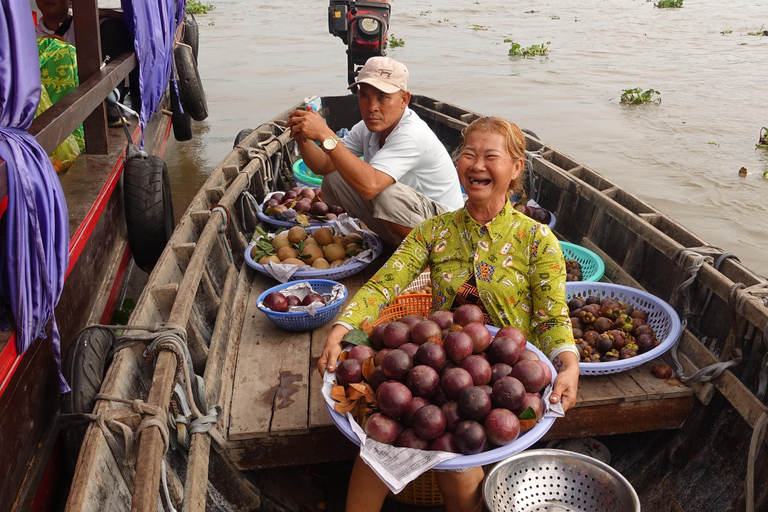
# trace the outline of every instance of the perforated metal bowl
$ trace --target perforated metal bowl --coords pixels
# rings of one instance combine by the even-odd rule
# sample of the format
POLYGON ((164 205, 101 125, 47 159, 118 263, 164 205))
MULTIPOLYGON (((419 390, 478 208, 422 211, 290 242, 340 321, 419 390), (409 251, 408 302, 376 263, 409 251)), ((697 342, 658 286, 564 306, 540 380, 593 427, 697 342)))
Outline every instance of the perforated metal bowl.
POLYGON ((638 496, 628 481, 612 467, 585 455, 564 450, 541 449, 522 452, 498 463, 486 476, 483 488, 485 504, 491 512, 578 511, 629 512, 641 510, 638 496))

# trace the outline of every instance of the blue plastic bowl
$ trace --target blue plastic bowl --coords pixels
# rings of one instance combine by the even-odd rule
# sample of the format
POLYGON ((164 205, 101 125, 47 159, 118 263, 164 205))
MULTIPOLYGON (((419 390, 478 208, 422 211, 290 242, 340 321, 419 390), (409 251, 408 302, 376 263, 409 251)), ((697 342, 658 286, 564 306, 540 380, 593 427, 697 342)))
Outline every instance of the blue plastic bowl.
MULTIPOLYGON (((348 295, 347 288, 343 284, 343 296, 335 302, 318 309, 313 317, 307 312, 292 313, 288 312, 276 312, 266 308, 258 306, 261 311, 276 325, 284 329, 294 331, 308 331, 316 329, 326 324, 336 316, 348 295)), ((310 284, 313 290, 321 295, 330 293, 334 286, 341 284, 333 280, 312 279, 303 281, 310 284)), ((277 292, 297 284, 297 280, 271 287, 257 297, 257 305, 262 303, 265 297, 272 292, 277 292)))
POLYGON ((572 243, 564 242, 560 242, 565 259, 571 259, 576 261, 581 265, 582 273, 582 277, 581 282, 595 282, 600 281, 604 275, 605 267, 603 260, 594 252, 572 243))

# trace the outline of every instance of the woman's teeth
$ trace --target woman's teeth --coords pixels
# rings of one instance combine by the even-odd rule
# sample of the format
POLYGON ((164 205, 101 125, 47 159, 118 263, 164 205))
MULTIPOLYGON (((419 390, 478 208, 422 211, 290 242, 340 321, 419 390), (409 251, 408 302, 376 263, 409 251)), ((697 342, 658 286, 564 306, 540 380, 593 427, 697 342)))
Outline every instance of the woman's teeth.
POLYGON ((470 178, 469 180, 470 184, 483 184, 481 185, 489 184, 490 182, 490 180, 486 179, 474 179, 470 178))

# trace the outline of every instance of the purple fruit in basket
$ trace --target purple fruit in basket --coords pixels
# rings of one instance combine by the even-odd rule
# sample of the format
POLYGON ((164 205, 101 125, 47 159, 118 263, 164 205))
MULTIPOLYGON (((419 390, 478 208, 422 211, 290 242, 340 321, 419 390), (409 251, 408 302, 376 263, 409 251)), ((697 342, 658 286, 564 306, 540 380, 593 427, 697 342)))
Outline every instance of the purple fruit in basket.
POLYGON ((311 200, 310 199, 302 198, 304 199, 299 199, 296 203, 294 207, 295 210, 302 212, 309 212, 311 208, 312 204, 311 200))
POLYGON ((390 444, 394 443, 400 433, 397 421, 391 417, 381 413, 374 413, 368 418, 364 429, 367 436, 379 442, 386 444, 390 444))
POLYGON ((411 404, 413 398, 409 389, 402 383, 395 381, 387 381, 379 386, 376 393, 376 396, 379 408, 382 412, 394 418, 399 417, 407 412, 411 404))
POLYGON ((384 322, 375 326, 374 327, 369 337, 370 342, 372 347, 376 350, 380 350, 384 348, 383 335, 384 330, 389 323, 384 322))
POLYGON ((471 304, 466 304, 461 306, 460 306, 454 311, 453 322, 458 325, 465 326, 474 322, 483 323, 484 317, 481 307, 471 304))
POLYGON ((520 347, 520 351, 525 350, 527 346, 526 337, 524 333, 521 330, 511 326, 506 327, 502 328, 496 333, 495 337, 507 337, 513 339, 520 347))
POLYGON ((419 315, 413 314, 408 314, 398 319, 398 321, 406 324, 412 329, 416 325, 425 319, 419 315))
POLYGON ((473 385, 478 386, 489 384, 492 374, 492 368, 488 361, 483 357, 479 355, 471 355, 463 359, 458 365, 469 372, 473 380, 473 385))
POLYGON ((325 305, 325 301, 322 296, 316 293, 311 293, 304 297, 301 303, 304 307, 316 302, 320 302, 323 305, 325 305))
POLYGON ((483 424, 486 434, 488 442, 494 445, 503 446, 512 442, 518 437, 520 430, 520 426, 519 421, 515 414, 507 409, 502 408, 498 408, 490 411, 484 420, 483 424))
POLYGON ((298 194, 299 193, 294 190, 290 190, 283 195, 281 200, 283 205, 297 198, 298 194))
POLYGON ((492 402, 495 407, 502 407, 511 410, 515 410, 522 402, 525 396, 526 390, 522 382, 511 376, 501 378, 494 383, 492 391, 492 402))
POLYGON ((414 365, 427 365, 438 371, 442 370, 446 362, 446 355, 442 346, 435 342, 427 342, 419 347, 413 359, 414 361, 414 365))
POLYGON ((265 296, 263 300, 263 306, 273 311, 280 312, 284 312, 288 311, 288 303, 286 297, 282 293, 278 292, 272 292, 265 296))
POLYGON ((447 431, 442 434, 428 443, 428 449, 434 451, 441 451, 453 453, 459 453, 455 445, 453 433, 447 431))
POLYGON ((483 323, 473 322, 464 326, 463 332, 468 335, 469 335, 473 342, 473 353, 476 354, 482 353, 490 344, 492 340, 492 337, 489 330, 483 323))
POLYGON ((473 386, 463 390, 459 395, 457 399, 457 409, 460 416, 467 419, 471 419, 477 421, 482 421, 491 409, 491 399, 485 390, 477 386, 473 386))
POLYGON ((522 402, 517 408, 512 411, 515 415, 520 416, 529 406, 534 411, 537 420, 544 415, 544 405, 539 393, 526 393, 522 402))
POLYGON ((366 359, 375 356, 375 351, 371 347, 364 345, 357 345, 352 348, 349 352, 349 358, 353 358, 358 360, 361 364, 365 362, 366 359))
POLYGON ((439 376, 435 370, 429 366, 424 365, 420 365, 412 368, 409 372, 406 378, 406 385, 411 391, 414 397, 418 397, 429 398, 433 396, 437 390, 440 382, 439 376))
POLYGON ((383 357, 381 365, 382 370, 389 379, 400 381, 404 381, 412 367, 412 359, 404 350, 394 349, 383 357))
POLYGON ((646 322, 647 324, 648 318, 648 314, 646 311, 639 309, 634 309, 630 315, 628 315, 632 318, 638 318, 646 322))
POLYGON ((395 349, 402 345, 402 344, 410 342, 410 326, 402 322, 396 321, 388 324, 384 330, 382 337, 383 344, 387 347, 395 349))
POLYGON ((473 385, 473 381, 471 375, 465 369, 456 367, 449 369, 442 374, 440 385, 445 397, 449 400, 456 400, 461 392, 465 389, 473 385))
POLYGON ((323 201, 318 201, 311 205, 310 212, 313 215, 324 216, 329 213, 328 206, 323 201))
POLYGON ((275 207, 281 204, 280 201, 280 200, 272 198, 268 200, 266 204, 267 207, 275 207))
POLYGON ((470 455, 482 452, 486 444, 486 434, 485 430, 481 424, 472 420, 467 420, 460 423, 454 431, 454 442, 458 452, 466 455, 470 455))
POLYGON ((635 343, 638 347, 637 353, 642 354, 651 350, 655 348, 656 344, 654 339, 651 335, 645 334, 639 334, 635 339, 635 343))
POLYGON ((435 321, 425 319, 413 326, 411 332, 411 342, 421 345, 431 340, 433 341, 442 339, 441 328, 435 321))
POLYGON ((429 443, 428 441, 418 436, 414 429, 408 428, 401 433, 395 441, 394 446, 399 447, 411 448, 415 449, 426 450, 429 443))
POLYGON ((420 346, 414 343, 406 343, 397 348, 404 351, 413 359, 413 358, 418 350, 419 347, 420 346))
POLYGON ((301 189, 300 194, 303 198, 306 198, 311 200, 315 198, 316 194, 312 188, 306 187, 301 189))
POLYGON ((376 367, 372 373, 368 382, 371 386, 374 391, 375 392, 382 383, 383 383, 389 380, 387 378, 380 367, 376 367))
POLYGON ((551 216, 550 212, 545 209, 541 208, 536 208, 533 213, 532 218, 537 221, 544 224, 548 224, 551 220, 551 216))
POLYGON ((634 329, 634 333, 636 336, 640 335, 645 334, 653 336, 653 330, 651 326, 647 324, 646 324, 639 326, 634 329))
POLYGON ((512 370, 512 366, 505 363, 497 363, 491 366, 492 373, 491 378, 492 379, 488 382, 492 385, 498 380, 503 377, 509 376, 512 370))
POLYGON ((521 353, 518 360, 520 361, 525 360, 529 360, 538 361, 539 359, 538 355, 533 351, 526 349, 521 352, 521 353))
POLYGON ((514 365, 510 375, 521 382, 524 386, 526 391, 530 393, 534 393, 539 391, 545 386, 550 383, 551 378, 551 374, 549 375, 550 379, 547 379, 547 375, 538 361, 521 361, 514 365))
POLYGON ((346 388, 349 384, 362 382, 363 378, 362 373, 362 364, 357 359, 349 358, 339 364, 336 371, 336 379, 338 383, 346 388))
POLYGON ((430 400, 433 405, 441 406, 440 407, 449 402, 444 393, 441 387, 437 387, 439 388, 430 400))
POLYGON ((487 385, 484 385, 476 386, 484 390, 491 399, 492 399, 492 388, 491 386, 486 384, 487 385))
POLYGON ((453 312, 445 310, 439 310, 431 313, 428 319, 433 321, 439 325, 441 330, 447 329, 454 325, 453 316, 454 316, 453 312))
POLYGON ((298 306, 302 305, 301 304, 301 299, 294 295, 289 295, 285 297, 287 298, 286 299, 289 307, 298 306))
POLYGON ((380 367, 383 360, 383 359, 387 354, 393 350, 394 349, 385 348, 380 350, 379 350, 374 357, 374 363, 376 367, 380 367))
POLYGON ((441 408, 435 405, 428 405, 419 409, 413 416, 413 430, 422 438, 428 440, 434 439, 441 435, 445 430, 446 426, 446 418, 441 408))
POLYGON ((337 217, 337 215, 332 213, 327 213, 325 216, 328 221, 335 220, 337 217))
POLYGON ((472 354, 473 350, 473 345, 472 338, 463 332, 459 331, 455 331, 448 334, 443 340, 443 346, 448 358, 456 362, 458 362, 472 354))
POLYGON ((332 213, 336 215, 340 215, 344 213, 344 209, 341 207, 336 205, 328 204, 328 208, 330 213, 332 213))
POLYGON ((545 382, 544 386, 552 382, 552 372, 550 366, 546 362, 541 360, 537 360, 537 362, 542 369, 544 373, 543 379, 545 382))
POLYGON ((270 197, 270 200, 274 200, 278 201, 278 205, 281 202, 284 196, 284 193, 280 192, 275 192, 277 193, 273 193, 270 197))
POLYGON ((453 432, 455 428, 463 419, 458 412, 458 405, 456 401, 451 401, 442 405, 441 408, 446 418, 446 431, 453 432))
POLYGON ((401 419, 406 426, 412 426, 412 422, 413 416, 420 408, 431 404, 426 398, 420 397, 414 397, 407 411, 403 414, 401 419))
POLYGON ((521 351, 520 345, 513 338, 502 336, 501 337, 497 336, 486 350, 486 354, 489 360, 492 364, 503 363, 513 366, 518 361, 521 351))

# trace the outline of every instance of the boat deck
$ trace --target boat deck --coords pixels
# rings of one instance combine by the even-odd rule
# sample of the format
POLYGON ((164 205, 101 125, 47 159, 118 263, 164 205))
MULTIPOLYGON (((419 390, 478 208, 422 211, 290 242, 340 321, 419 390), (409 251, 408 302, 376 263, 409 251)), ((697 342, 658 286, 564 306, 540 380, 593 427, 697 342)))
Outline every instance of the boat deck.
MULTIPOLYGON (((253 270, 250 274, 252 285, 244 316, 229 408, 227 449, 231 458, 240 469, 252 469, 290 465, 300 465, 353 458, 359 449, 345 438, 332 423, 320 391, 322 380, 315 368, 332 322, 312 332, 300 333, 286 331, 274 325, 256 306, 256 299, 260 293, 276 283, 253 270)), ((663 380, 656 378, 650 369, 657 360, 628 371, 612 375, 580 377, 577 405, 565 417, 558 420, 543 439, 548 440, 680 428, 694 403, 693 391, 675 379, 663 380)), ((364 272, 342 280, 349 292, 348 301, 370 275, 364 272)), ((380 268, 377 260, 368 268, 380 268)))

